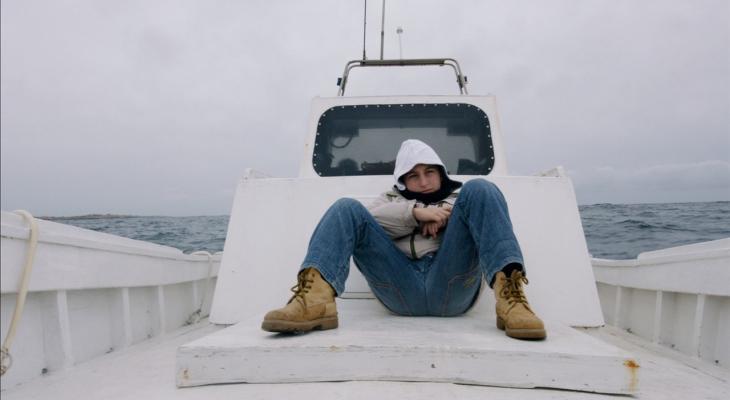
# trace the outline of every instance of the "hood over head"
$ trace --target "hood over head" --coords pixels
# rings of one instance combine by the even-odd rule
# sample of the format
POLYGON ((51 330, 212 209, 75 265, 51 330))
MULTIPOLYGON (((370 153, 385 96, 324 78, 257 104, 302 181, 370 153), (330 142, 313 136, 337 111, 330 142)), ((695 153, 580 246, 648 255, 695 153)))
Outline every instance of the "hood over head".
POLYGON ((429 203, 439 201, 444 199, 456 189, 462 186, 461 182, 451 180, 448 175, 444 164, 434 150, 428 144, 416 139, 408 139, 402 143, 396 158, 394 172, 395 188, 405 197, 409 199, 415 199, 429 203), (408 191, 400 178, 419 164, 432 165, 436 165, 440 167, 442 180, 441 185, 441 189, 435 193, 427 194, 416 193, 408 191))

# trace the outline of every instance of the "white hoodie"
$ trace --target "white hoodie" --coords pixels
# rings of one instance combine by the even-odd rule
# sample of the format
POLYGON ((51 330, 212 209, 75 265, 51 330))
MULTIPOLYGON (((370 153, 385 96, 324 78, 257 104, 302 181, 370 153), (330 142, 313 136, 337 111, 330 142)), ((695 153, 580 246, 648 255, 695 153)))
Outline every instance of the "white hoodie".
MULTIPOLYGON (((445 205, 453 206, 457 197, 457 192, 453 193, 442 201, 428 206, 416 200, 407 200, 395 189, 382 194, 373 203, 368 206, 368 210, 393 241, 396 246, 410 258, 417 259, 426 254, 437 251, 440 245, 443 231, 442 229, 435 238, 426 237, 421 234, 419 223, 413 215, 413 207, 441 207, 445 205)), ((446 170, 444 164, 432 148, 420 140, 410 139, 403 142, 397 155, 394 173, 395 186, 400 190, 405 189, 405 185, 397 180, 418 164, 437 165, 444 167, 444 173, 446 170)))
POLYGON ((394 173, 395 184, 400 191, 406 189, 405 185, 398 179, 419 164, 436 165, 442 166, 445 173, 446 167, 437 154, 432 148, 422 141, 415 139, 408 139, 402 143, 396 158, 394 173))

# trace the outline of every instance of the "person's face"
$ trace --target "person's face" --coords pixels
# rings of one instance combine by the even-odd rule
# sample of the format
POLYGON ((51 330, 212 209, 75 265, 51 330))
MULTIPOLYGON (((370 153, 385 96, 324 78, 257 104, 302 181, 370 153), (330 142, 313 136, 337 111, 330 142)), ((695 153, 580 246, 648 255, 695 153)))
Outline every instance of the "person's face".
POLYGON ((419 164, 404 175, 403 182, 409 191, 417 193, 432 193, 438 191, 441 186, 441 175, 438 166, 419 164))

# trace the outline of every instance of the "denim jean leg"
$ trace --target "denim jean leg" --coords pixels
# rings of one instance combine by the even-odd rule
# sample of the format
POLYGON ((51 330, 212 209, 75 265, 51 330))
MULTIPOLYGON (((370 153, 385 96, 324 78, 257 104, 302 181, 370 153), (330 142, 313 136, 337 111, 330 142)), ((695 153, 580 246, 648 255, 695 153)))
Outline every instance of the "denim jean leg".
POLYGON ((521 251, 514 235, 505 200, 502 194, 494 184, 482 179, 476 179, 468 182, 463 186, 448 222, 439 250, 426 280, 429 295, 430 311, 435 315, 447 316, 460 314, 468 310, 478 294, 483 276, 490 281, 494 274, 510 263, 523 264, 521 251))
POLYGON ((452 213, 442 239, 441 245, 427 274, 426 285, 428 291, 429 311, 431 315, 442 316, 452 316, 461 314, 467 311, 474 301, 479 292, 482 279, 482 271, 479 267, 476 245, 473 240, 468 226, 463 219, 459 217, 460 209, 455 208, 452 213))
POLYGON ((515 236, 510 218, 507 204, 502 193, 496 185, 483 179, 474 179, 464 184, 458 198, 451 218, 460 218, 468 227, 477 249, 479 264, 486 278, 487 282, 491 282, 493 276, 505 266, 511 263, 516 263, 524 266, 522 253, 518 242, 515 236))
POLYGON ((522 264, 522 253, 515 237, 504 197, 495 185, 483 179, 476 179, 468 182, 463 186, 450 217, 437 255, 426 280, 429 296, 429 306, 431 314, 445 316, 456 315, 466 312, 474 303, 484 276, 489 283, 493 276, 506 265, 512 263, 522 264))
POLYGON ((342 198, 335 202, 325 213, 320 220, 311 237, 306 255, 301 265, 301 269, 312 267, 318 269, 320 273, 333 287, 339 296, 344 290, 345 282, 349 273, 350 258, 353 252, 359 232, 364 221, 358 208, 362 205, 354 199, 342 198))
POLYGON ((397 314, 410 316, 421 315, 428 315, 424 276, 418 267, 417 262, 410 259, 394 245, 392 241, 376 222, 378 229, 373 229, 363 244, 356 249, 353 258, 357 267, 362 273, 376 298, 391 311, 397 314))
POLYGON ((320 221, 311 238, 307 254, 301 266, 302 269, 312 267, 318 269, 323 276, 334 288, 338 295, 342 295, 349 272, 350 257, 354 256, 355 261, 377 298, 394 312, 401 314, 412 314, 414 299, 422 299, 423 281, 409 260, 394 244, 387 234, 362 204, 356 200, 344 198, 337 201, 329 208, 320 221))

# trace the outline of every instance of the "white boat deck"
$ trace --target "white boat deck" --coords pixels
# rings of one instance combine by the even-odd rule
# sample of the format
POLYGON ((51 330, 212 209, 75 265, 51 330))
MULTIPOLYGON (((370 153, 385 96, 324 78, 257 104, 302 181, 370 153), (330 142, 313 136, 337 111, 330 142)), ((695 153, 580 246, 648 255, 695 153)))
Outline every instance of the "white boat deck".
MULTIPOLYGON (((31 382, 12 388, 3 388, 2 396, 3 400, 24 399, 168 399, 228 399, 235 398, 258 399, 276 398, 359 399, 442 399, 446 398, 475 399, 614 399, 618 396, 572 391, 544 389, 524 389, 427 382, 384 382, 362 381, 272 384, 232 384, 177 388, 175 380, 176 369, 175 356, 179 346, 213 333, 220 332, 223 327, 204 323, 184 328, 159 338, 99 357, 66 370, 50 373, 31 382)), ((638 399, 730 399, 730 375, 728 371, 670 350, 663 349, 626 332, 611 327, 578 329, 601 341, 609 343, 635 356, 640 366, 640 392, 635 395, 638 399)), ((324 332, 307 335, 313 339, 324 332)))
POLYGON ((631 354, 561 324, 547 322, 548 339, 544 341, 520 341, 512 339, 496 328, 494 314, 480 306, 463 316, 451 318, 425 317, 402 317, 391 314, 375 299, 337 299, 341 325, 338 329, 297 335, 271 334, 260 329, 260 317, 250 318, 221 331, 180 347, 178 354, 177 382, 180 387, 222 383, 279 383, 337 381, 406 381, 441 382, 525 388, 543 387, 604 393, 631 394, 638 389, 639 369, 631 354))

